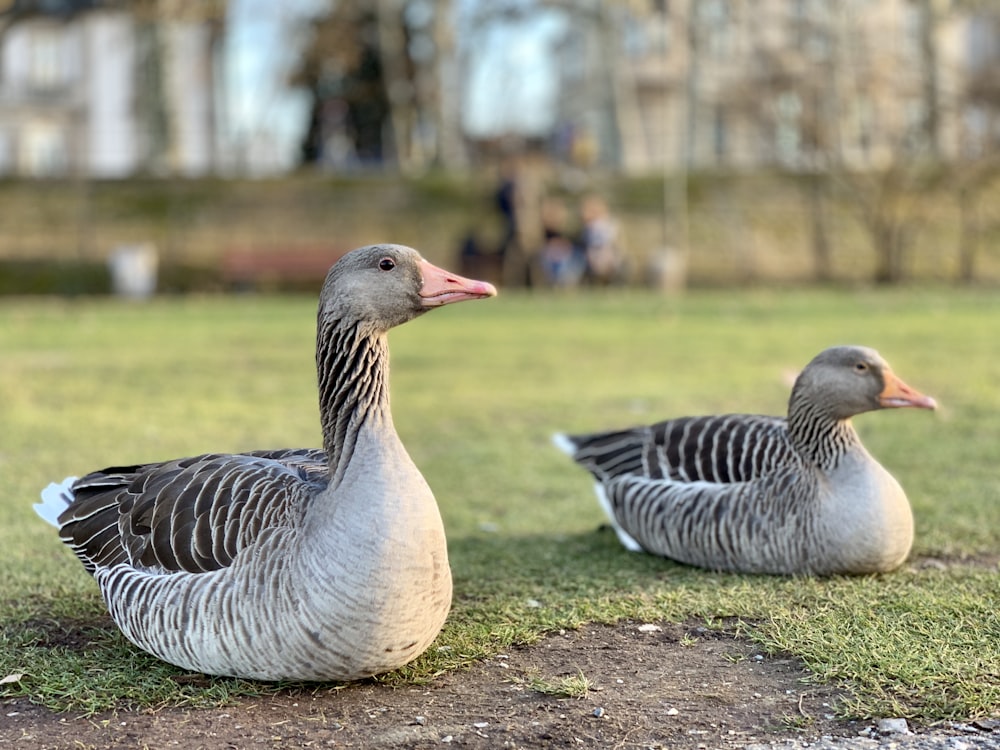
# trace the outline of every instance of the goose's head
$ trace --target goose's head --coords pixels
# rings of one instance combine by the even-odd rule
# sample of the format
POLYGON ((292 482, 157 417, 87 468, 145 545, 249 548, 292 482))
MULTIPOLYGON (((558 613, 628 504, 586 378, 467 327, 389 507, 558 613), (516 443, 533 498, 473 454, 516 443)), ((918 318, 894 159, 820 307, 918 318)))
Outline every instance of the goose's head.
POLYGON ((490 283, 468 279, 428 263, 415 249, 399 245, 385 244, 362 247, 345 254, 329 271, 320 296, 320 316, 365 323, 377 331, 384 331, 408 321, 431 309, 453 303, 496 296, 496 288, 490 283))
POLYGON ((874 349, 858 346, 839 346, 824 350, 811 361, 798 377, 792 391, 792 401, 807 400, 816 409, 835 419, 846 419, 863 412, 886 408, 912 407, 932 409, 936 408, 936 402, 931 398, 910 387, 894 374, 887 362, 874 349))

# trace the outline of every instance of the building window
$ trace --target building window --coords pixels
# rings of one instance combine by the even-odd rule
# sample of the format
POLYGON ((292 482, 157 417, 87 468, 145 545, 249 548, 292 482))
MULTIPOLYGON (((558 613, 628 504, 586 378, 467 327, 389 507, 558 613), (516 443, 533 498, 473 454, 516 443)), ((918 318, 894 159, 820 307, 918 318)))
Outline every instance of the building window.
POLYGON ((51 27, 40 27, 33 30, 30 37, 29 66, 30 83, 35 87, 41 89, 50 89, 64 84, 67 79, 67 67, 65 63, 65 38, 60 29, 51 27))
POLYGON ((925 18, 923 9, 915 5, 904 4, 902 11, 902 58, 908 62, 916 62, 921 60, 923 51, 923 37, 924 25, 930 21, 925 18))
POLYGON ((704 49, 707 55, 716 58, 724 58, 732 54, 734 29, 732 9, 729 0, 702 0, 695 5, 697 16, 697 24, 701 37, 704 41, 704 49))
POLYGON ((785 92, 778 97, 776 105, 776 125, 775 134, 776 154, 779 162, 792 167, 800 161, 802 147, 801 126, 802 105, 798 94, 794 92, 785 92))
POLYGON ((856 98, 853 109, 854 119, 854 144, 863 159, 867 161, 870 157, 871 150, 874 145, 874 137, 875 115, 872 101, 866 96, 862 94, 856 98))
POLYGON ((67 141, 65 131, 55 122, 36 120, 28 123, 22 131, 20 142, 19 166, 22 174, 35 177, 47 177, 65 175, 68 164, 67 141))
POLYGON ((11 137, 7 130, 0 130, 0 175, 8 175, 13 171, 13 167, 11 155, 11 137))
POLYGON ((1000 21, 990 15, 984 13, 972 15, 966 27, 966 45, 967 63, 970 70, 974 72, 980 72, 984 70, 992 70, 1000 61, 1000 21))
POLYGON ((792 38, 797 49, 811 59, 824 59, 830 56, 830 10, 827 3, 822 0, 796 0, 792 10, 792 38))
POLYGON ((904 145, 912 152, 917 152, 927 146, 929 141, 928 122, 928 107, 923 99, 911 99, 905 102, 903 111, 905 120, 904 125, 905 130, 904 137, 904 145))
POLYGON ((727 120, 725 111, 721 105, 717 105, 714 112, 713 123, 713 152, 715 160, 719 164, 723 164, 726 159, 728 147, 728 133, 727 120))

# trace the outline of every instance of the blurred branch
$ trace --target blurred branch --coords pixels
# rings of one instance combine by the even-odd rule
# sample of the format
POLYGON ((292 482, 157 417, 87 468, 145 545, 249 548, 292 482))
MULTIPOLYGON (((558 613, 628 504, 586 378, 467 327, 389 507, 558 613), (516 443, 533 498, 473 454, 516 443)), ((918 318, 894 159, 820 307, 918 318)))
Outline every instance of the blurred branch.
POLYGON ((303 147, 303 162, 310 165, 323 163, 344 166, 352 163, 384 166, 416 172, 455 153, 442 145, 442 138, 457 134, 458 124, 445 121, 459 116, 457 109, 442 106, 441 55, 450 48, 450 29, 438 19, 448 15, 448 0, 379 0, 375 4, 358 0, 340 0, 329 13, 313 21, 311 39, 290 82, 306 87, 313 99, 309 132, 303 147))

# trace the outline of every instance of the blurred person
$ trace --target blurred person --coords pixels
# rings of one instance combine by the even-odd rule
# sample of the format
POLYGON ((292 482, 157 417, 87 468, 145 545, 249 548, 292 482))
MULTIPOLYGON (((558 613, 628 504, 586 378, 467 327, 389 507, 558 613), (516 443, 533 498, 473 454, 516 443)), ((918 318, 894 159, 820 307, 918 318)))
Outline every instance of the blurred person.
POLYGON ((509 157, 501 166, 499 183, 494 195, 494 202, 502 220, 502 236, 498 250, 502 258, 517 248, 520 234, 519 217, 519 205, 521 198, 517 178, 517 162, 509 157))
POLYGON ((567 221, 568 211, 565 203, 560 197, 548 196, 543 201, 540 209, 544 240, 540 256, 543 275, 547 284, 554 287, 565 287, 578 285, 584 270, 584 262, 580 248, 573 242, 567 230, 567 221))
POLYGON ((588 282, 600 285, 610 285, 621 280, 624 267, 624 260, 621 245, 621 234, 619 224, 612 216, 604 198, 595 194, 588 194, 582 199, 580 210, 582 223, 581 238, 581 245, 585 263, 585 277, 588 282))

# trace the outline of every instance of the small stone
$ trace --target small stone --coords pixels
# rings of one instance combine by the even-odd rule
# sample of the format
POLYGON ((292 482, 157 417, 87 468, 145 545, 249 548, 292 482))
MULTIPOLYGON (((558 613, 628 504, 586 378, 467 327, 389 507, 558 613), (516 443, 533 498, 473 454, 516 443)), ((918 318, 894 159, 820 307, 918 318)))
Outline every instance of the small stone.
POLYGON ((904 718, 888 718, 886 719, 880 719, 877 724, 877 729, 879 733, 884 735, 899 734, 910 734, 907 722, 904 718))
POLYGON ((647 633, 652 632, 658 632, 662 630, 662 627, 655 624, 650 623, 646 623, 638 626, 637 631, 647 633))
POLYGON ((426 718, 423 716, 416 716, 414 719, 414 723, 418 725, 423 726, 426 724, 426 718))
POLYGON ((542 603, 535 599, 528 599, 525 603, 527 607, 532 608, 538 608, 542 607, 542 603))
POLYGON ((443 737, 439 740, 443 743, 450 743, 454 740, 452 735, 447 735, 443 737))
POLYGON ((976 727, 970 724, 959 722, 948 722, 948 728, 957 731, 959 731, 971 734, 977 734, 981 731, 976 727))
POLYGON ((594 717, 599 718, 603 717, 605 714, 605 709, 602 707, 596 707, 592 713, 594 717))
POLYGON ((477 722, 472 725, 476 728, 481 729, 489 726, 489 722, 477 722))
POLYGON ((671 716, 675 716, 679 714, 679 712, 677 708, 671 707, 666 711, 666 715, 671 716))

